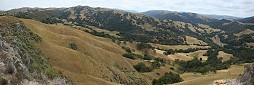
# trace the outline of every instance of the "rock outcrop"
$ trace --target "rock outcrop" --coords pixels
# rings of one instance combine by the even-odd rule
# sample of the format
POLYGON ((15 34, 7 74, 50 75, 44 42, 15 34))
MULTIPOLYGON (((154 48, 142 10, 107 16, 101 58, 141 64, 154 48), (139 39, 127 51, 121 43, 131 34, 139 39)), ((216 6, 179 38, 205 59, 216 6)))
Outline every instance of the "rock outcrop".
POLYGON ((242 74, 239 78, 235 79, 241 83, 241 85, 254 85, 254 65, 251 65, 250 68, 249 68, 245 71, 243 75, 242 74))
POLYGON ((210 85, 254 85, 254 65, 250 65, 250 67, 246 69, 244 73, 242 74, 244 75, 242 75, 236 79, 232 79, 222 80, 217 80, 213 82, 214 83, 210 85))

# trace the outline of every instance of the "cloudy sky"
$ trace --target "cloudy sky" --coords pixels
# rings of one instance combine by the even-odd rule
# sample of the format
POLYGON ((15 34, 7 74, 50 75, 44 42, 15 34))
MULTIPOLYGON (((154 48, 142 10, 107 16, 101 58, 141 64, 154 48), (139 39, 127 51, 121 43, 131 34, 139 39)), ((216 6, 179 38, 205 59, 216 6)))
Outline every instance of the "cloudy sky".
POLYGON ((113 8, 127 10, 135 10, 141 12, 149 10, 167 10, 171 11, 190 12, 208 14, 227 15, 241 17, 247 17, 254 16, 254 0, 0 0, 0 10, 7 10, 15 8, 26 7, 44 7, 42 8, 49 7, 68 7, 80 5, 84 6, 99 7, 113 8))

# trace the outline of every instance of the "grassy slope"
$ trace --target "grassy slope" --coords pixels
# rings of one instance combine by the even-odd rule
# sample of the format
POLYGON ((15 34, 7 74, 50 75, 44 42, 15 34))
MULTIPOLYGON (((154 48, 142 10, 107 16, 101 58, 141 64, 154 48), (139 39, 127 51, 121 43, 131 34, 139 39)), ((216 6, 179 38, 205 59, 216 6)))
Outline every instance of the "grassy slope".
POLYGON ((199 40, 196 38, 190 36, 186 36, 185 35, 187 44, 196 44, 207 45, 207 43, 203 42, 205 41, 199 40))
POLYGON ((109 84, 113 84, 109 81, 117 82, 118 81, 111 76, 115 74, 119 74, 123 78, 131 81, 127 76, 127 75, 121 72, 119 68, 126 68, 131 71, 135 71, 131 64, 127 62, 127 60, 120 56, 125 52, 119 46, 109 41, 103 41, 97 37, 95 37, 89 34, 75 29, 67 28, 63 26, 46 25, 36 21, 23 19, 22 21, 26 24, 27 27, 35 33, 42 37, 42 42, 36 45, 42 52, 47 58, 50 64, 57 70, 61 72, 72 80, 77 84, 85 84, 83 83, 90 84, 95 83, 100 84, 104 83, 109 84), (78 49, 74 50, 67 48, 69 43, 73 42, 77 45, 78 49), (116 65, 120 65, 118 69, 116 65))

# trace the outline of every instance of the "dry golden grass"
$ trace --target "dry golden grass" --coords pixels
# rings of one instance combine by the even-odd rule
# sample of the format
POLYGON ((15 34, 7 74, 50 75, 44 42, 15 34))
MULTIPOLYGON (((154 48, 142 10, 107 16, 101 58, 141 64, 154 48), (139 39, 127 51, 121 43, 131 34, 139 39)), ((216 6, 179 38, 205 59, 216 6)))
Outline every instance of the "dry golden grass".
POLYGON ((219 36, 217 35, 211 38, 214 43, 220 46, 224 46, 224 43, 221 42, 219 36))
POLYGON ((254 47, 254 43, 247 43, 246 42, 247 46, 251 46, 254 47))
MULTIPOLYGON (((206 50, 201 50, 197 51, 188 53, 178 53, 172 54, 167 56, 167 58, 170 58, 168 59, 174 61, 176 59, 187 61, 193 59, 195 57, 202 58, 202 60, 207 60, 208 56, 203 56, 203 54, 204 54, 208 51, 206 50)), ((162 54, 166 51, 155 49, 156 53, 161 54, 162 54)))
POLYGON ((146 23, 142 26, 145 30, 150 31, 154 31, 155 30, 155 26, 154 28, 151 24, 146 23))
POLYGON ((218 53, 218 57, 222 57, 223 59, 223 61, 227 61, 228 60, 232 57, 234 56, 231 54, 226 53, 222 51, 219 51, 218 53))
POLYGON ((233 35, 237 36, 241 36, 245 34, 253 34, 254 32, 253 30, 247 29, 245 30, 240 32, 236 34, 233 35))
POLYGON ((198 39, 190 36, 186 36, 186 40, 187 44, 195 44, 206 45, 208 44, 202 41, 203 40, 198 40, 198 39))
POLYGON ((201 50, 197 51, 188 53, 177 53, 169 55, 168 56, 168 57, 173 59, 173 60, 177 59, 181 60, 185 60, 185 61, 193 59, 195 57, 202 58, 202 60, 207 60, 208 57, 207 56, 203 56, 203 54, 204 54, 208 51, 206 50, 201 50))
POLYGON ((214 80, 227 79, 231 79, 239 77, 239 75, 243 73, 244 71, 245 70, 243 65, 233 65, 232 67, 227 70, 216 71, 218 72, 216 73, 209 73, 205 75, 204 75, 197 73, 198 74, 190 73, 185 73, 180 75, 184 80, 185 81, 178 83, 172 85, 207 85, 213 83, 214 80))
MULTIPOLYGON (((206 33, 218 32, 218 31, 221 31, 219 29, 216 29, 209 26, 210 25, 200 24, 199 22, 198 25, 199 27, 203 28, 202 30, 204 30, 204 32, 206 32, 206 33)), ((201 30, 201 29, 200 30, 201 30)))
POLYGON ((5 27, 13 25, 21 21, 16 18, 9 16, 0 16, 0 23, 1 21, 0 26, 5 27))
MULTIPOLYGON (((134 69, 128 59, 122 57, 121 55, 125 52, 121 47, 114 43, 109 40, 105 40, 91 35, 82 31, 64 26, 48 25, 40 23, 41 22, 25 19, 21 19, 31 31, 43 38, 42 42, 36 44, 37 48, 43 53, 48 60, 50 65, 55 69, 72 80, 73 80, 74 84, 99 84, 97 85, 104 84, 114 84, 108 81, 119 82, 113 78, 113 75, 117 74, 125 80, 133 81, 123 72, 118 68, 125 68, 129 70, 134 72, 135 74, 139 75, 134 69), (72 42, 76 44, 78 48, 77 50, 73 50, 68 48, 68 44, 72 42), (116 65, 118 65, 117 69, 116 65)), ((142 77, 142 75, 138 77, 142 77)))
POLYGON ((98 32, 103 32, 112 36, 116 37, 120 37, 120 36, 116 35, 120 33, 116 31, 111 31, 103 29, 98 28, 93 26, 89 26, 89 27, 98 32))

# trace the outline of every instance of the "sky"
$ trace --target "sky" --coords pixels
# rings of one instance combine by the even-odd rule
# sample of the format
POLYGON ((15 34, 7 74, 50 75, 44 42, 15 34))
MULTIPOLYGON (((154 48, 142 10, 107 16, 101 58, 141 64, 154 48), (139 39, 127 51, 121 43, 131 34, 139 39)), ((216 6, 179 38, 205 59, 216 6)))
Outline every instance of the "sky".
POLYGON ((227 15, 231 16, 242 17, 247 17, 254 16, 254 0, 0 0, 0 10, 9 10, 14 8, 29 7, 38 7, 42 8, 53 7, 59 8, 60 7, 66 7, 79 6, 77 5, 96 7, 111 8, 115 9, 132 10, 142 12, 150 10, 166 10, 170 11, 187 12, 191 12, 205 14, 227 15))

